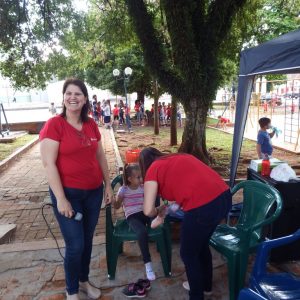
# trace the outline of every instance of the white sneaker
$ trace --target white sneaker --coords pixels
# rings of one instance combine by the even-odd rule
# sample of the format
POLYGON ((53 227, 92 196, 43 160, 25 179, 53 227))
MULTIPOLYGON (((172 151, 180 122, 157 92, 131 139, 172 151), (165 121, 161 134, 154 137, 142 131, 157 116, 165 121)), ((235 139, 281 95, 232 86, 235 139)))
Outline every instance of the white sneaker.
POLYGON ((190 291, 189 281, 188 283, 188 281, 184 281, 183 284, 182 283, 184 289, 188 291, 190 291))
POLYGON ((79 296, 80 295, 76 294, 69 295, 67 291, 66 294, 66 299, 69 300, 80 300, 79 296))
POLYGON ((145 264, 146 274, 148 280, 150 281, 154 281, 156 278, 155 274, 152 268, 152 264, 153 263, 149 262, 145 264))
POLYGON ((101 295, 101 293, 100 289, 97 288, 92 286, 88 281, 84 282, 79 282, 79 286, 80 290, 81 290, 86 293, 89 298, 94 299, 99 299, 101 295))
MULTIPOLYGON (((190 291, 190 288, 189 283, 190 282, 187 281, 183 282, 183 288, 189 291, 190 291)), ((212 291, 204 291, 204 296, 212 296, 212 291)))

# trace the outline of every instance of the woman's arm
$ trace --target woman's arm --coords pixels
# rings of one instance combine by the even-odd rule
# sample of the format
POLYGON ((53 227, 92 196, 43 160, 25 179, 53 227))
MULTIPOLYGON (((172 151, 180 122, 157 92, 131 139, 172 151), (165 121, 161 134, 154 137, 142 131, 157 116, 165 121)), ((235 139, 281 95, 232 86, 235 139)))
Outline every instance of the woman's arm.
POLYGON ((155 181, 146 181, 144 184, 144 206, 143 210, 145 215, 150 217, 154 217, 157 216, 158 212, 156 208, 155 207, 155 202, 157 195, 158 187, 158 183, 155 181))
POLYGON ((105 191, 104 200, 107 205, 113 201, 113 192, 111 188, 110 180, 109 175, 109 170, 107 161, 101 141, 99 141, 98 144, 97 155, 97 159, 100 165, 102 172, 104 180, 105 187, 105 191))
POLYGON ((67 217, 72 217, 73 213, 74 213, 72 207, 70 203, 66 198, 63 188, 58 170, 56 164, 57 156, 58 154, 59 142, 52 140, 48 138, 44 138, 40 143, 40 151, 43 165, 46 171, 47 176, 50 187, 54 194, 57 200, 57 208, 59 212, 63 215, 67 217))

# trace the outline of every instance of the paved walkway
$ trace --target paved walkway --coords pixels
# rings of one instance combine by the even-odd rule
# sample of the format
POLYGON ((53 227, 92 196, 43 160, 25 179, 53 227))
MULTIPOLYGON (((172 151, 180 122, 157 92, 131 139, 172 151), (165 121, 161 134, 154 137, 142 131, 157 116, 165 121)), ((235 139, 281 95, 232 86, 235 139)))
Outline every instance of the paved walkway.
MULTIPOLYGON (((42 205, 50 201, 48 190, 48 185, 44 169, 41 162, 39 151, 39 143, 26 153, 9 168, 0 175, 0 224, 6 224, 10 223, 17 224, 16 233, 13 242, 16 243, 23 242, 40 241, 48 239, 53 239, 42 217, 41 210, 42 205)), ((103 138, 103 143, 110 169, 110 174, 113 179, 117 172, 116 160, 112 141, 110 131, 100 128, 103 138)), ((61 238, 59 229, 51 208, 47 207, 44 209, 47 220, 51 226, 53 232, 57 238, 61 238)), ((102 214, 95 232, 97 236, 104 233, 104 219, 102 214)))

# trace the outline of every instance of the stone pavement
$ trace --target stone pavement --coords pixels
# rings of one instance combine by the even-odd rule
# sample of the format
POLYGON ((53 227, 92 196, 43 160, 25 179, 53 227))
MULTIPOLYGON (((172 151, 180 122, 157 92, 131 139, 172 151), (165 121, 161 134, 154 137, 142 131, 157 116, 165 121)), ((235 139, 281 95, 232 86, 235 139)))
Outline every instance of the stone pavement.
MULTIPOLYGON (((53 239, 42 217, 41 208, 44 203, 50 202, 48 191, 48 185, 44 169, 41 163, 39 152, 39 145, 37 144, 23 155, 6 170, 0 174, 0 224, 5 224, 12 223, 17 225, 15 236, 13 242, 17 243, 22 242, 39 241, 53 239)), ((103 143, 110 169, 110 174, 112 178, 116 175, 118 169, 116 165, 116 160, 112 141, 110 131, 100 128, 103 138, 103 143)), ((51 226, 53 232, 57 238, 61 238, 59 229, 51 208, 47 207, 44 209, 47 220, 51 226)), ((97 236, 104 233, 104 228, 105 220, 102 213, 95 233, 97 236)))

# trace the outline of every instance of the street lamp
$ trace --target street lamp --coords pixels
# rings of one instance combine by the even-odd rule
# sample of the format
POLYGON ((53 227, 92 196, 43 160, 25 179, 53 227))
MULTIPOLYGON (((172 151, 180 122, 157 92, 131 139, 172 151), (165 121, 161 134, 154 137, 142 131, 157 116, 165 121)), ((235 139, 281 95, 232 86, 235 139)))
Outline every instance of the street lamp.
POLYGON ((127 83, 129 82, 129 78, 132 74, 132 70, 133 71, 130 67, 126 67, 123 72, 123 76, 120 77, 120 71, 118 69, 114 69, 113 71, 113 75, 116 79, 117 80, 123 80, 125 96, 126 102, 126 106, 128 105, 127 92, 127 83))

